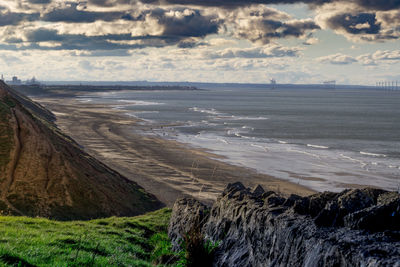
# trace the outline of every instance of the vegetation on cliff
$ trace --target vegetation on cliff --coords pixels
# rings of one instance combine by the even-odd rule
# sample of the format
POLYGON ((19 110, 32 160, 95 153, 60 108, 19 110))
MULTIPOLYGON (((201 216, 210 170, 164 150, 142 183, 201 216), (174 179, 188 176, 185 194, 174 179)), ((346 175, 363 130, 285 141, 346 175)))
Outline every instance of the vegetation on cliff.
POLYGON ((177 259, 171 251, 171 246, 166 232, 171 211, 167 208, 136 217, 114 217, 89 221, 79 221, 61 222, 44 219, 6 216, 0 217, 0 266, 152 266, 163 263, 167 265, 178 265, 177 259))

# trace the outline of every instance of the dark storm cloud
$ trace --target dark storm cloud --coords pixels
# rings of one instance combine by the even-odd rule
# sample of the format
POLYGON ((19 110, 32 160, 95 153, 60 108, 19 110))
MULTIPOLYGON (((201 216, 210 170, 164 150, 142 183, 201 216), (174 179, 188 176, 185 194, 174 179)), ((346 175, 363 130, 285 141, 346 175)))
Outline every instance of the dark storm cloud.
POLYGON ((375 13, 360 13, 355 15, 348 13, 344 13, 342 14, 338 14, 332 17, 327 20, 328 26, 333 29, 342 29, 351 34, 378 34, 381 29, 381 24, 377 21, 375 13))
POLYGON ((400 7, 400 0, 357 0, 354 2, 361 7, 362 7, 374 10, 392 10, 399 9, 400 7))
POLYGON ((110 41, 124 41, 133 39, 131 35, 127 34, 113 35, 113 34, 101 36, 89 36, 77 34, 59 34, 56 30, 52 30, 42 28, 26 33, 27 42, 32 43, 26 47, 43 50, 48 50, 52 49, 57 50, 110 50, 117 49, 140 48, 140 45, 130 45, 115 43, 110 41), (61 45, 54 47, 40 46, 40 42, 57 42, 61 45))
POLYGON ((28 0, 26 1, 32 4, 48 4, 53 1, 51 0, 28 0))
MULTIPOLYGON (((168 36, 193 37, 203 37, 209 34, 217 33, 220 25, 223 23, 213 16, 205 16, 201 15, 199 10, 194 10, 188 11, 191 13, 184 16, 166 16, 166 11, 161 9, 151 11, 151 17, 157 19, 158 23, 164 27, 163 35, 168 36)), ((181 12, 185 12, 182 9, 181 12)))
POLYGON ((120 19, 130 20, 132 17, 125 13, 119 12, 91 12, 77 9, 78 5, 76 4, 71 4, 70 6, 63 8, 58 9, 54 8, 54 9, 42 15, 41 19, 44 21, 55 22, 63 22, 80 23, 84 22, 88 23, 93 22, 100 20, 107 21, 114 21, 120 19))
POLYGON ((39 13, 30 14, 20 13, 16 13, 8 11, 4 11, 6 12, 0 12, 0 26, 17 25, 22 22, 25 21, 34 21, 39 19, 39 13))
MULTIPOLYGON (((98 36, 88 36, 81 34, 61 34, 57 31, 43 28, 41 28, 27 32, 25 35, 25 40, 16 38, 7 40, 9 44, 13 44, 15 45, 3 46, 4 50, 15 50, 16 44, 22 44, 19 50, 27 50, 31 49, 42 50, 69 50, 104 51, 102 52, 92 54, 98 56, 101 54, 106 55, 105 51, 130 49, 139 49, 147 47, 160 47, 177 44, 181 41, 180 37, 174 36, 132 36, 129 34, 110 34, 98 36), (50 46, 42 45, 43 42, 53 42, 60 45, 50 46), (124 43, 124 41, 137 41, 137 43, 124 43)), ((129 55, 125 53, 119 53, 120 56, 129 55)))
POLYGON ((287 22, 283 22, 275 20, 264 19, 254 23, 249 27, 241 29, 237 34, 238 38, 247 39, 253 42, 260 42, 266 44, 270 42, 272 38, 273 39, 292 37, 301 37, 307 34, 308 31, 316 30, 321 28, 313 21, 309 20, 303 20, 287 22))
MULTIPOLYGON (((159 5, 163 5, 167 4, 172 5, 190 5, 203 6, 218 7, 233 8, 252 5, 255 4, 290 4, 303 3, 308 4, 311 6, 319 6, 328 3, 340 2, 347 3, 351 2, 356 4, 361 7, 369 9, 378 10, 392 10, 400 8, 400 0, 385 0, 381 1, 377 0, 357 0, 353 1, 335 0, 139 0, 140 2, 148 4, 159 5)), ((95 5, 108 7, 113 6, 120 4, 126 4, 135 3, 135 0, 89 0, 89 3, 95 4, 95 5)))

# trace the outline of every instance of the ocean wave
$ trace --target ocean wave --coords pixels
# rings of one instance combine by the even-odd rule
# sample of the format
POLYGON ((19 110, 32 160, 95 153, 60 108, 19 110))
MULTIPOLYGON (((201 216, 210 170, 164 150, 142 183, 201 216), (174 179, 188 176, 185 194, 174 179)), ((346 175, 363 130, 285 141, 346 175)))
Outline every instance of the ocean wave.
POLYGON ((215 109, 214 108, 208 109, 204 109, 196 107, 193 107, 188 109, 196 112, 197 112, 209 114, 214 115, 219 115, 223 113, 221 113, 215 109))
POLYGON ((307 144, 307 147, 317 148, 322 149, 329 149, 329 147, 325 146, 317 145, 307 144))
POLYGON ((242 116, 228 115, 224 115, 220 113, 221 114, 212 114, 215 115, 219 115, 212 118, 218 120, 222 120, 235 121, 248 120, 268 120, 268 118, 259 116, 259 117, 242 116))
POLYGON ((236 116, 232 115, 229 120, 268 120, 268 118, 267 117, 257 116, 259 117, 243 116, 236 116))
POLYGON ((305 151, 293 149, 287 149, 287 151, 298 153, 304 154, 307 155, 320 159, 320 156, 316 154, 310 153, 305 151))
POLYGON ((94 101, 91 99, 82 98, 78 99, 79 102, 86 103, 94 101))
POLYGON ((226 144, 231 144, 229 142, 224 139, 220 138, 218 138, 218 140, 226 144))
POLYGON ((252 131, 254 131, 254 128, 249 126, 245 126, 247 125, 243 126, 242 125, 242 129, 248 129, 252 131))
POLYGON ((345 156, 344 154, 340 154, 341 157, 347 160, 351 160, 350 161, 359 163, 363 169, 366 165, 367 167, 367 163, 364 162, 360 160, 356 159, 353 158, 349 156, 345 156))
POLYGON ((165 103, 156 102, 146 101, 130 100, 118 100, 118 102, 125 103, 133 105, 143 106, 152 105, 162 105, 165 103))
POLYGON ((268 147, 254 144, 251 144, 252 147, 254 147, 262 149, 265 151, 268 151, 268 147))
POLYGON ((278 143, 283 144, 288 144, 288 142, 284 141, 278 140, 278 143))
POLYGON ((360 151, 360 154, 374 157, 386 157, 388 156, 384 154, 380 154, 367 152, 360 151))

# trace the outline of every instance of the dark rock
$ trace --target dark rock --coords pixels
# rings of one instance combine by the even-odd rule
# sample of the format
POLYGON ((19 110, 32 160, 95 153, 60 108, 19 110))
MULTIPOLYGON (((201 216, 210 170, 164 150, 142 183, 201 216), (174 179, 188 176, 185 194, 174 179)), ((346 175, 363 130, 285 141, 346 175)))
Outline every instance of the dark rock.
POLYGON ((398 201, 400 196, 398 192, 386 192, 378 196, 377 203, 379 205, 387 205, 393 202, 398 201))
POLYGON ((275 194, 277 194, 273 191, 268 191, 264 193, 261 195, 262 200, 263 199, 265 199, 269 197, 270 195, 275 194))
POLYGON ((264 201, 265 205, 269 207, 274 207, 282 205, 285 201, 286 199, 276 194, 271 194, 271 195, 267 197, 264 201))
MULTIPOLYGON (((236 184, 225 190, 223 195, 212 206, 209 217, 205 217, 207 222, 201 224, 202 232, 206 239, 219 244, 213 261, 214 266, 352 266, 395 266, 400 267, 400 232, 398 227, 399 201, 396 195, 373 189, 347 190, 341 193, 332 193, 326 192, 303 198, 294 195, 286 199, 275 193, 265 192, 258 198, 243 186, 236 184), (359 231, 372 228, 376 232, 366 231, 359 231), (386 221, 379 225, 379 217, 386 221), (264 201, 264 205, 259 205, 260 201, 264 201), (320 221, 319 225, 313 221, 320 221), (394 214, 391 219, 389 214, 394 214)), ((177 223, 186 224, 193 219, 182 210, 199 211, 198 203, 194 201, 188 202, 174 206, 172 219, 175 230, 169 231, 172 241, 176 243, 177 237, 191 227, 183 226, 176 226, 177 223), (193 208, 185 207, 194 204, 193 208)))
POLYGON ((296 202, 301 202, 303 198, 300 196, 293 194, 291 194, 285 201, 283 204, 283 206, 291 207, 295 205, 296 202))
POLYGON ((323 209, 324 209, 327 203, 335 199, 338 195, 337 193, 327 192, 322 192, 324 193, 319 193, 312 195, 309 197, 309 201, 308 214, 309 214, 313 217, 317 216, 321 211, 323 209))
POLYGON ((306 197, 296 200, 293 206, 293 211, 298 214, 303 215, 308 215, 309 213, 310 199, 306 197))
POLYGON ((372 232, 382 231, 389 230, 395 230, 400 231, 400 198, 399 194, 395 192, 392 192, 381 197, 378 202, 379 204, 375 206, 350 214, 344 218, 345 226, 349 227, 353 229, 359 229, 368 230, 372 232))
POLYGON ((209 208, 198 201, 194 199, 187 198, 183 198, 176 201, 173 207, 172 213, 175 215, 171 217, 168 230, 168 234, 172 241, 173 250, 177 251, 180 250, 184 234, 186 234, 190 231, 195 227, 201 227, 206 221, 209 216, 209 208))
POLYGON ((332 227, 338 224, 337 223, 337 222, 339 215, 340 210, 337 202, 329 202, 322 211, 318 214, 314 220, 314 221, 317 226, 324 227, 332 227))
POLYGON ((224 196, 229 195, 230 197, 234 195, 236 192, 240 192, 240 194, 247 193, 248 193, 248 191, 242 183, 239 182, 235 182, 237 183, 229 184, 228 185, 224 191, 223 190, 222 196, 224 196))
POLYGON ((371 196, 371 190, 366 190, 354 189, 338 194, 338 198, 335 199, 330 202, 328 202, 324 209, 319 213, 315 219, 315 223, 319 226, 344 226, 343 218, 347 215, 374 205, 374 200, 371 196))
POLYGON ((257 185, 257 186, 253 191, 253 196, 258 197, 260 197, 264 192, 265 194, 265 191, 261 185, 257 185))

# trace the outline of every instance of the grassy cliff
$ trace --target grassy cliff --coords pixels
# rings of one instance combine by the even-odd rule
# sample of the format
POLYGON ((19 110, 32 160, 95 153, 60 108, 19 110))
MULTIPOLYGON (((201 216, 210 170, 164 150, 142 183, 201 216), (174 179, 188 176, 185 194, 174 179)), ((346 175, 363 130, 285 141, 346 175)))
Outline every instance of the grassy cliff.
POLYGON ((89 221, 79 221, 61 222, 38 218, 0 216, 0 266, 150 266, 170 262, 166 265, 179 265, 170 250, 171 246, 166 232, 171 210, 166 208, 140 216, 134 217, 114 217, 89 221))

